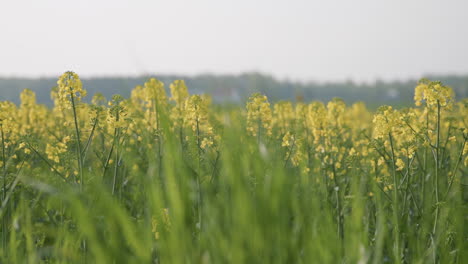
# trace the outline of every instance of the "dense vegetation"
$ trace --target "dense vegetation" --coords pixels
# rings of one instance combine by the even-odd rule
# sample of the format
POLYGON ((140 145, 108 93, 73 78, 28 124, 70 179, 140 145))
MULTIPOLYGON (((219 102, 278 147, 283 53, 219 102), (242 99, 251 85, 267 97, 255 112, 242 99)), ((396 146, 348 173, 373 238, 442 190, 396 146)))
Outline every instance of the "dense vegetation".
POLYGON ((2 263, 378 263, 466 263, 468 259, 467 242, 468 164, 468 101, 455 102, 452 89, 439 82, 420 80, 413 95, 416 107, 398 110, 384 105, 372 114, 362 102, 348 106, 336 97, 328 102, 294 103, 280 100, 271 106, 267 97, 258 93, 251 95, 245 107, 212 105, 209 95, 190 95, 184 81, 173 81, 168 98, 163 82, 151 79, 133 89, 128 99, 116 94, 109 100, 97 93, 85 104, 86 89, 76 73, 68 72, 61 76, 52 92, 53 107, 37 104, 34 91, 26 90, 21 93, 19 106, 9 101, 0 101, 1 164, 0 257, 2 263))
MULTIPOLYGON (((191 94, 210 94, 215 104, 244 104, 250 95, 258 92, 266 95, 271 102, 286 100, 297 102, 321 101, 326 102, 335 97, 339 97, 349 104, 360 101, 364 102, 369 108, 374 109, 383 104, 395 106, 412 106, 413 91, 416 80, 400 81, 378 81, 373 83, 337 82, 320 83, 316 82, 296 82, 288 80, 279 80, 267 75, 256 73, 248 73, 237 75, 200 75, 191 77, 187 76, 158 75, 158 79, 165 83, 171 83, 175 80, 181 79, 185 80, 191 94)), ((50 97, 50 88, 56 85, 56 78, 29 79, 25 78, 10 78, 0 77, 0 100, 8 100, 19 104, 18 95, 25 88, 32 90, 36 93, 38 103, 52 105, 50 97)), ((82 79, 83 84, 90 94, 101 93, 109 99, 113 94, 120 94, 126 97, 130 96, 131 90, 136 86, 145 82, 150 77, 99 77, 82 79)), ((468 75, 462 76, 428 76, 429 78, 439 80, 453 88, 458 99, 468 97, 468 75)), ((92 98, 85 98, 86 103, 92 98)), ((165 92, 169 92, 168 87, 165 92)))

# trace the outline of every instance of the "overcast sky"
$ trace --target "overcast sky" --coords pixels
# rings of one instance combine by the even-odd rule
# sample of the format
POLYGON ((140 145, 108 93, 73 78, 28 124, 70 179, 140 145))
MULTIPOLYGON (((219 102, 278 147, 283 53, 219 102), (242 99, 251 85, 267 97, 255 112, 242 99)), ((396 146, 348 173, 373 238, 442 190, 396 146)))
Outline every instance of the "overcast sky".
POLYGON ((361 80, 418 78, 425 73, 444 73, 468 74, 468 0, 318 0, 186 0, 148 1, 138 0, 85 0, 75 1, 53 0, 0 0, 0 76, 57 76, 67 70, 73 70, 82 76, 157 74, 168 73, 190 74, 207 73, 239 73, 249 71, 258 71, 271 74, 279 78, 289 78, 295 80, 361 80))

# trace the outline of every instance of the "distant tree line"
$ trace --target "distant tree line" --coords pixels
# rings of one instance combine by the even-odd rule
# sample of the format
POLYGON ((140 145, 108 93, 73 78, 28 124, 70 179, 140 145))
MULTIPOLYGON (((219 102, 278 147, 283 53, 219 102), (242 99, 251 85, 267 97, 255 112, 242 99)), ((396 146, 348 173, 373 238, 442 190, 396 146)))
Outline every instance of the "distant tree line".
MULTIPOLYGON (((135 86, 141 85, 150 77, 155 77, 164 82, 169 93, 169 85, 173 80, 180 79, 185 80, 191 94, 200 94, 205 93, 212 95, 214 103, 222 103, 243 104, 252 92, 259 92, 267 95, 271 101, 288 100, 308 102, 314 100, 328 101, 334 97, 340 97, 348 103, 362 101, 372 107, 384 104, 403 106, 413 104, 413 92, 418 80, 397 81, 387 82, 381 81, 365 84, 356 83, 351 81, 343 82, 297 82, 286 80, 278 80, 268 75, 257 73, 248 73, 237 75, 214 75, 208 74, 191 77, 185 76, 169 75, 130 77, 108 77, 82 78, 84 88, 89 92, 88 100, 96 93, 100 92, 109 99, 114 94, 120 94, 127 97, 135 86)), ((51 106, 50 91, 56 84, 56 78, 0 78, 0 100, 8 100, 18 103, 20 92, 27 87, 37 93, 37 102, 51 106)), ((453 88, 458 99, 468 97, 468 75, 461 76, 424 76, 432 80, 439 80, 453 88)))

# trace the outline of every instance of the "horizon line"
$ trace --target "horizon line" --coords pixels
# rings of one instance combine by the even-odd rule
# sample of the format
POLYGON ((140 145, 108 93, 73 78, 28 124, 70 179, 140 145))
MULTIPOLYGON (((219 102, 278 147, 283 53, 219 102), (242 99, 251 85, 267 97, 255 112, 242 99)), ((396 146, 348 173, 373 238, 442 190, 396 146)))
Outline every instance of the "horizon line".
MULTIPOLYGON (((375 77, 370 79, 349 77, 328 79, 314 78, 305 79, 288 77, 280 77, 272 73, 261 71, 254 70, 250 71, 245 71, 237 73, 232 72, 230 73, 202 72, 196 73, 175 73, 171 72, 151 73, 140 73, 136 74, 132 73, 120 74, 122 73, 86 74, 79 74, 79 72, 75 71, 74 72, 78 73, 81 79, 87 80, 96 79, 110 79, 114 78, 118 79, 133 78, 147 78, 152 77, 157 78, 158 76, 165 77, 197 78, 206 76, 215 77, 240 77, 244 75, 258 75, 271 78, 276 81, 283 82, 306 84, 315 83, 321 84, 326 83, 345 83, 368 84, 372 84, 380 82, 386 83, 407 82, 418 80, 422 78, 445 77, 457 77, 459 78, 468 77, 468 72, 464 73, 455 72, 445 73, 424 73, 419 75, 419 77, 413 76, 406 76, 401 78, 395 77, 391 78, 375 77)), ((55 75, 51 74, 33 75, 6 74, 4 75, 0 73, 0 79, 23 79, 30 80, 53 79, 57 78, 62 74, 55 75)))

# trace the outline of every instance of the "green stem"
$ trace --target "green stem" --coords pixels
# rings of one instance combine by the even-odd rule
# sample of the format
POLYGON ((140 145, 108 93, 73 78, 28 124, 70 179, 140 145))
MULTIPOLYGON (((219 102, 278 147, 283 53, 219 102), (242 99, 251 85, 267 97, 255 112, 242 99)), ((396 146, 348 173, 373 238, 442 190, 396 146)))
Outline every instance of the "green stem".
POLYGON ((20 173, 22 169, 25 162, 26 161, 22 161, 21 165, 16 174, 15 178, 9 187, 9 191, 8 193, 3 200, 1 204, 0 212, 0 216, 2 219, 3 220, 5 218, 4 215, 7 209, 8 202, 10 198, 13 194, 13 192, 15 189, 20 179, 19 173, 20 173))
POLYGON ((435 189, 436 205, 436 209, 433 228, 432 234, 435 235, 437 228, 439 212, 439 201, 440 203, 439 196, 439 151, 440 131, 440 104, 438 100, 437 103, 437 125, 436 129, 437 135, 436 143, 435 160, 435 189))
POLYGON ((202 200, 201 181, 200 177, 201 173, 201 149, 200 144, 201 146, 200 135, 199 119, 197 116, 196 123, 197 143, 198 163, 197 182, 198 196, 197 194, 198 204, 198 220, 199 228, 201 231, 202 225, 202 200))
MULTIPOLYGON (((115 138, 116 146, 116 154, 114 164, 114 171, 112 189, 112 195, 114 195, 116 186, 118 170, 119 158, 119 154, 120 136, 120 128, 116 127, 115 130, 116 134, 115 138)), ((116 114, 116 123, 120 122, 119 121, 119 111, 117 111, 116 114)))
POLYGON ((109 166, 110 160, 112 156, 115 145, 115 140, 117 136, 116 137, 117 133, 115 128, 114 133, 114 139, 111 148, 104 164, 103 174, 103 178, 104 180, 105 176, 107 170, 109 166))
POLYGON ((157 99, 153 99, 153 102, 155 114, 156 131, 157 137, 157 152, 158 170, 158 174, 160 178, 161 184, 163 184, 162 171, 162 140, 160 128, 160 117, 159 113, 160 113, 158 101, 157 99))
POLYGON ((286 157, 284 165, 285 169, 288 163, 291 158, 292 154, 293 149, 294 151, 295 144, 295 140, 293 140, 293 142, 290 147, 289 149, 288 147, 288 152, 289 152, 287 156, 286 157))
POLYGON ((456 164, 453 170, 452 171, 450 181, 446 192, 443 200, 447 199, 447 197, 453 184, 455 177, 456 172, 461 161, 462 160, 464 148, 466 143, 467 139, 465 138, 459 153, 456 164))
POLYGON ((3 126, 4 125, 0 124, 0 128, 2 143, 2 158, 3 180, 3 187, 2 200, 6 199, 5 198, 6 192, 6 178, 7 174, 6 165, 5 140, 3 126))
POLYGON ((340 190, 340 186, 337 177, 336 172, 335 165, 334 162, 332 166, 333 172, 333 176, 335 185, 334 189, 335 191, 335 195, 337 202, 336 210, 337 212, 338 232, 338 234, 340 238, 342 243, 344 242, 344 236, 342 210, 341 200, 339 192, 340 190))
POLYGON ((73 92, 70 93, 71 97, 72 106, 74 118, 75 129, 77 140, 76 139, 77 147, 77 151, 78 163, 80 179, 80 189, 83 190, 84 183, 83 176, 83 167, 82 169, 83 164, 81 148, 81 144, 80 135, 77 117, 75 101, 74 94, 73 92))
POLYGON ((32 146, 28 141, 27 143, 29 148, 42 160, 48 165, 50 169, 63 179, 65 181, 67 181, 67 178, 54 167, 47 159, 43 156, 33 147, 32 146))
MULTIPOLYGON (((406 170, 404 179, 402 183, 401 184, 401 188, 405 181, 406 181, 405 191, 404 192, 403 207, 402 211, 405 212, 406 212, 406 208, 408 195, 410 184, 410 180, 411 172, 410 168, 412 164, 414 158, 410 159, 407 159, 406 170)), ((408 152, 408 147, 407 149, 407 154, 408 152)))
POLYGON ((392 170, 393 181, 394 187, 393 194, 394 206, 393 215, 395 223, 394 231, 395 239, 395 246, 394 251, 395 263, 399 263, 401 262, 400 255, 400 233, 399 218, 399 214, 398 189, 398 185, 396 173, 395 162, 395 157, 393 139, 391 133, 388 134, 391 148, 392 170))
MULTIPOLYGON (((0 128, 2 143, 2 157, 3 177, 3 186, 2 199, 2 203, 5 202, 6 198, 6 178, 7 174, 6 165, 5 143, 5 139, 4 135, 3 124, 0 123, 0 128)), ((2 244, 4 248, 6 245, 6 224, 5 217, 2 217, 2 244)))
POLYGON ((93 124, 93 126, 91 132, 89 136, 86 144, 83 150, 82 156, 84 160, 86 157, 86 155, 94 135, 96 127, 97 127, 98 122, 98 118, 96 115, 96 118, 93 124))

